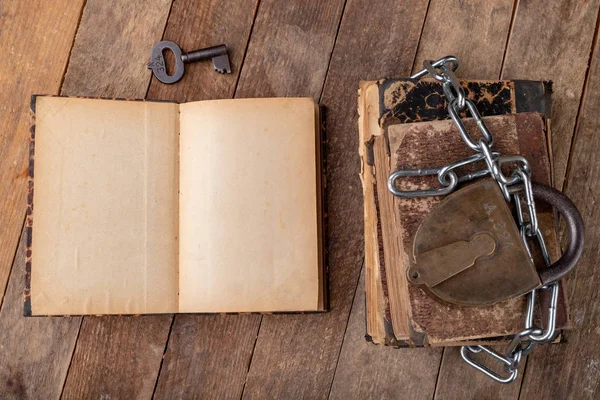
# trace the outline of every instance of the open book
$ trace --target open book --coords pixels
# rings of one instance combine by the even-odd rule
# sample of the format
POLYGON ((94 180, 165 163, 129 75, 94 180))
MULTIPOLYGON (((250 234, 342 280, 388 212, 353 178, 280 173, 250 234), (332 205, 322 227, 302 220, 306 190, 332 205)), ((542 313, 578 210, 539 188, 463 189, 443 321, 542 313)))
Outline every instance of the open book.
POLYGON ((183 104, 157 102, 36 96, 32 104, 37 118, 31 146, 29 211, 27 220, 29 239, 25 301, 25 314, 40 315, 319 311, 326 308, 323 249, 320 111, 312 99, 300 98, 254 99, 199 101, 183 104))

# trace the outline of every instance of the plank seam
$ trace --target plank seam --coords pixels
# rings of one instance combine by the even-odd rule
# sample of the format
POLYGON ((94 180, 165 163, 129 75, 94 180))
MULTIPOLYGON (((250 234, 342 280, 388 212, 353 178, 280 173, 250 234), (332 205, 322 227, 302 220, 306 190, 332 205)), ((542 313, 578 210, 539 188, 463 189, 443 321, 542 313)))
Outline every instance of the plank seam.
POLYGON ((437 394, 439 379, 443 364, 444 357, 446 356, 446 352, 447 348, 443 347, 437 374, 436 375, 435 387, 434 388, 432 400, 435 400, 437 394))
POLYGON ((244 398, 243 397, 245 389, 248 379, 248 377, 252 363, 255 352, 258 339, 262 326, 262 315, 261 318, 252 349, 252 351, 248 361, 246 373, 246 378, 245 376, 243 387, 242 385, 242 390, 240 394, 240 400, 244 398))
POLYGON ((504 72, 505 63, 512 34, 514 27, 514 23, 516 18, 516 14, 519 4, 519 0, 514 0, 512 14, 507 35, 505 42, 505 47, 502 59, 500 72, 499 79, 501 79, 504 72))
POLYGON ((597 14, 595 29, 589 56, 586 74, 585 76, 583 88, 579 103, 578 110, 576 116, 576 120, 571 137, 569 156, 567 160, 567 165, 563 181, 563 185, 561 189, 563 192, 567 190, 569 176, 571 168, 573 154, 581 122, 581 115, 586 98, 586 96, 588 89, 591 72, 592 63, 595 55, 595 51, 598 41, 598 37, 600 26, 600 8, 597 14))
POLYGON ((420 45, 422 37, 428 16, 431 3, 431 0, 429 0, 427 4, 427 6, 421 29, 419 36, 419 38, 416 44, 415 50, 413 58, 411 74, 415 72, 416 63, 420 45))
POLYGON ((323 96, 325 87, 327 82, 331 64, 332 63, 333 55, 343 21, 344 16, 347 3, 348 0, 344 0, 344 3, 342 7, 335 36, 331 50, 330 55, 325 73, 325 77, 320 91, 318 102, 320 104, 323 96))
MULTIPOLYGON (((529 356, 527 356, 525 360, 525 363, 523 367, 522 378, 519 387, 519 391, 517 397, 517 399, 520 399, 522 393, 526 378, 526 374, 528 369, 528 364, 529 356)), ((553 343, 549 344, 552 345, 552 344, 553 343)))
POLYGON ((335 379, 336 374, 339 363, 339 361, 343 347, 345 341, 347 330, 352 312, 352 310, 360 281, 360 278, 365 265, 365 258, 363 258, 361 269, 356 282, 355 289, 353 295, 351 304, 352 304, 351 308, 350 308, 342 337, 342 340, 339 347, 338 354, 336 359, 336 363, 333 375, 328 392, 327 399, 330 399, 333 386, 335 379))
MULTIPOLYGON (((63 382, 59 399, 63 398, 64 391, 66 387, 66 384, 68 380, 69 373, 71 372, 71 368, 75 353, 76 353, 77 346, 79 338, 82 328, 82 326, 84 318, 82 317, 81 316, 79 326, 77 330, 77 334, 74 345, 69 362, 69 363, 65 377, 63 382)), ((59 318, 61 317, 56 317, 59 318)))
MULTIPOLYGON (((258 0, 255 9, 253 19, 248 36, 242 59, 240 66, 239 71, 234 88, 233 97, 234 99, 236 96, 238 87, 240 79, 242 75, 242 70, 245 63, 246 56, 248 51, 249 45, 253 32, 255 24, 258 14, 259 7, 262 0, 258 0)), ((261 321, 262 323, 262 316, 261 321)))
POLYGON ((12 274, 14 267, 14 265, 22 235, 26 234, 26 233, 23 229, 25 224, 26 218, 26 214, 23 218, 23 222, 21 228, 21 234, 19 235, 19 239, 15 248, 10 266, 6 285, 5 285, 2 297, 0 300, 0 310, 1 310, 4 303, 4 299, 6 298, 6 294, 8 289, 8 283, 12 274))
POLYGON ((160 375, 168 348, 169 342, 170 342, 170 338, 175 320, 175 316, 172 316, 170 325, 167 337, 163 351, 163 354, 159 365, 155 383, 152 394, 151 399, 155 399, 155 394, 158 386, 160 375))
POLYGON ((62 93, 62 90, 67 71, 70 64, 70 60, 74 46, 81 23, 84 11, 87 4, 87 0, 83 0, 83 3, 79 15, 77 23, 77 27, 73 36, 73 40, 72 40, 67 59, 67 63, 65 65, 62 75, 60 83, 59 82, 60 93, 62 93))

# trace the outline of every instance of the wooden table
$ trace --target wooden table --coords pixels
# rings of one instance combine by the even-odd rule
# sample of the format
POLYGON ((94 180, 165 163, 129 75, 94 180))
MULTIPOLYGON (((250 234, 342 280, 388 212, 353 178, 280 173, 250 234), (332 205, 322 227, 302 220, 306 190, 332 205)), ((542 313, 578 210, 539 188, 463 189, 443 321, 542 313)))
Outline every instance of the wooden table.
POLYGON ((600 223, 600 158, 594 155, 600 148, 600 46, 597 35, 600 0, 493 0, 484 2, 453 0, 227 0, 7 0, 0 2, 0 208, 0 294, 4 293, 0 314, 0 398, 92 398, 97 399, 194 398, 361 399, 368 398, 449 399, 517 398, 526 399, 600 398, 600 272, 595 265, 599 257, 600 223), (327 106, 329 229, 331 312, 319 315, 282 315, 29 318, 21 317, 25 246, 23 234, 30 117, 28 102, 32 93, 178 100, 183 101, 235 97, 310 96, 327 106), (420 68, 422 59, 456 54, 462 62, 459 77, 483 79, 550 79, 554 81, 552 131, 556 186, 565 190, 578 205, 587 225, 587 249, 568 285, 574 329, 566 335, 567 343, 535 349, 517 383, 502 386, 474 371, 461 361, 457 349, 390 349, 365 343, 364 291, 362 281, 362 199, 357 150, 356 105, 358 81, 390 76, 405 76, 420 68), (152 46, 162 38, 173 40, 189 50, 226 42, 232 58, 233 74, 224 76, 214 73, 209 62, 190 65, 182 82, 168 87, 154 80, 145 66, 152 46))

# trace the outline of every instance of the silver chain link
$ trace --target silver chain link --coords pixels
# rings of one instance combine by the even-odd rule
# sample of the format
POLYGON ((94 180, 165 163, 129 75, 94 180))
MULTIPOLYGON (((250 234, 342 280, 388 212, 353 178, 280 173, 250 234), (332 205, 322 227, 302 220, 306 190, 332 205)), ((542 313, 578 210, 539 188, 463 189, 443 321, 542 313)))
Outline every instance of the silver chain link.
MULTIPOLYGON (((455 190, 460 183, 489 175, 496 180, 507 202, 514 202, 517 213, 517 223, 529 255, 532 256, 530 241, 535 241, 540 250, 547 267, 551 262, 545 242, 538 225, 536 210, 531 181, 531 169, 526 159, 519 155, 502 155, 492 150, 494 140, 475 105, 465 94, 464 89, 453 72, 459 67, 458 59, 452 56, 448 56, 435 61, 427 60, 423 62, 424 69, 413 75, 410 79, 417 79, 428 75, 442 83, 443 91, 448 103, 448 112, 459 131, 462 139, 477 154, 441 167, 435 168, 399 170, 391 174, 388 180, 388 188, 395 195, 408 198, 415 197, 447 195, 455 190), (437 175, 441 188, 409 191, 399 190, 395 183, 400 177, 437 175), (481 137, 476 139, 468 132, 464 125, 460 112, 466 112, 475 122, 481 137), (485 162, 486 168, 469 174, 457 175, 458 169, 481 161, 485 162), (503 173, 502 167, 506 164, 516 165, 509 177, 503 173), (525 214, 522 200, 528 209, 525 214)), ((539 343, 550 342, 555 338, 556 317, 559 283, 555 282, 527 293, 527 304, 524 329, 516 334, 502 354, 486 346, 461 346, 461 356, 466 362, 497 382, 506 383, 512 382, 517 378, 519 365, 525 356, 539 343), (545 328, 534 327, 534 316, 536 301, 542 291, 551 291, 547 309, 548 318, 545 328), (471 357, 477 353, 483 353, 504 366, 504 375, 498 373, 471 357)))

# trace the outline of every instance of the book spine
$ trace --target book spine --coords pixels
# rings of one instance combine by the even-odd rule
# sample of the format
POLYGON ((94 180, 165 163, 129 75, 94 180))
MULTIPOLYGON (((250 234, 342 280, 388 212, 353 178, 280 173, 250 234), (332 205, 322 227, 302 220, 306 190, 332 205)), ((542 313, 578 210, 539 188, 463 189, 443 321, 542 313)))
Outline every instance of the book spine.
MULTIPOLYGON (((28 174, 27 185, 27 202, 25 226, 26 244, 25 280, 24 297, 24 316, 32 316, 31 299, 31 275, 32 245, 33 206, 34 186, 34 166, 35 144, 35 123, 33 123, 30 129, 29 152, 28 174)), ((31 99, 30 107, 35 119, 36 101, 37 97, 35 94, 31 99)))

